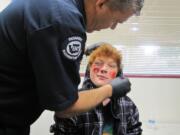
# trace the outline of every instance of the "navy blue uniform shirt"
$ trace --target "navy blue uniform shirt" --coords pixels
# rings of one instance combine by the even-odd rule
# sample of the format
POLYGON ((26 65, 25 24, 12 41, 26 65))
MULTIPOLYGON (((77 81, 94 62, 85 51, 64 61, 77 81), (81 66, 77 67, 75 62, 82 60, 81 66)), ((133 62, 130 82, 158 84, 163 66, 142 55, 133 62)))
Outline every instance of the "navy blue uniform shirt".
POLYGON ((9 126, 27 126, 33 123, 40 115, 44 109, 56 111, 61 111, 69 106, 76 101, 78 97, 77 88, 80 81, 79 72, 79 64, 83 54, 86 40, 86 26, 83 0, 14 0, 7 8, 0 13, 0 125, 9 126))

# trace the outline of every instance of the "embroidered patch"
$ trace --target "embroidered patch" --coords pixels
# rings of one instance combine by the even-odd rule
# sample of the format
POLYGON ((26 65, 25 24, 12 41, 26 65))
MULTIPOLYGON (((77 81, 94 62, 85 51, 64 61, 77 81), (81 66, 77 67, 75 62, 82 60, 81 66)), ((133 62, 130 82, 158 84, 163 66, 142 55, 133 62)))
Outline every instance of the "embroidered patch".
POLYGON ((68 59, 75 60, 79 57, 82 51, 82 49, 81 51, 82 43, 83 39, 81 37, 77 36, 71 36, 73 37, 69 37, 67 43, 65 50, 64 48, 63 51, 64 56, 68 58, 68 59))

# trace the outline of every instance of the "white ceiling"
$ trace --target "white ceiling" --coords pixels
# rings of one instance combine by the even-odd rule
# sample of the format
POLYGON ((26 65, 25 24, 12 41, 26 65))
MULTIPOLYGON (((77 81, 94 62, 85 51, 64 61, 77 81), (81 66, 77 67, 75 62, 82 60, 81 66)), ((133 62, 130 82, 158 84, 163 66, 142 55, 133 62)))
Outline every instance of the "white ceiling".
POLYGON ((144 6, 141 13, 141 16, 137 17, 133 16, 128 21, 123 24, 119 24, 115 30, 102 30, 99 32, 95 32, 91 34, 88 34, 88 36, 87 45, 92 44, 96 42, 103 41, 118 45, 171 45, 180 46, 180 0, 145 0, 144 6), (135 29, 134 31, 131 29, 135 29))

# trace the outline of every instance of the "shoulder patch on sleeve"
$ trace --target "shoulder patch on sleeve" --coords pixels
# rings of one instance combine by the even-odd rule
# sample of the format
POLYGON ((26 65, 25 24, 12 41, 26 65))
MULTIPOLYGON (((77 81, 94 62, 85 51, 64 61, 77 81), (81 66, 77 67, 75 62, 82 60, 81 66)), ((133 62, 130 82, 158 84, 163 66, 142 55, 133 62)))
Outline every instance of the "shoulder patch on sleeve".
POLYGON ((64 49, 62 51, 65 57, 71 60, 76 60, 80 55, 82 51, 82 45, 83 39, 79 36, 74 36, 67 38, 67 39, 65 43, 64 49))

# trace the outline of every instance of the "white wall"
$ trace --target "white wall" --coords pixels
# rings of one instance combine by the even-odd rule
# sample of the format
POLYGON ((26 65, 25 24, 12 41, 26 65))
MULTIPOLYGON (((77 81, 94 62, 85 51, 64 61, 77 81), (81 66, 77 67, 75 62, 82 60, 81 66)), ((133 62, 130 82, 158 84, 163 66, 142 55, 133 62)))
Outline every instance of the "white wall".
POLYGON ((155 119, 160 122, 166 122, 170 123, 175 122, 179 122, 180 124, 180 116, 179 118, 180 110, 180 104, 179 106, 180 100, 180 79, 172 79, 153 78, 130 78, 130 79, 132 83, 132 90, 130 94, 128 95, 134 100, 138 107, 140 112, 140 116, 143 121, 147 121, 149 119, 155 119))
POLYGON ((53 135, 49 132, 50 126, 50 125, 54 123, 53 118, 53 112, 47 111, 45 111, 35 123, 31 126, 31 130, 30 135, 53 135))

